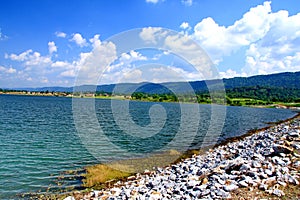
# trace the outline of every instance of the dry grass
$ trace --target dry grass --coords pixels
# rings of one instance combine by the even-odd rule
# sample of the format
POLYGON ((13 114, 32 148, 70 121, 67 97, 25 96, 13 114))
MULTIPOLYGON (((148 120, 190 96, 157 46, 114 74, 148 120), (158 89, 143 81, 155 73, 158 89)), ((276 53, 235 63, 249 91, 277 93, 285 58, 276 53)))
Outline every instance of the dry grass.
POLYGON ((241 188, 236 190, 231 193, 232 198, 230 199, 241 200, 248 200, 257 199, 280 200, 295 200, 300 199, 300 187, 298 184, 297 186, 289 184, 285 187, 279 188, 280 189, 285 193, 285 196, 281 197, 275 196, 277 195, 270 194, 264 191, 260 190, 256 188, 252 190, 249 189, 251 188, 241 188))
POLYGON ((84 183, 83 182, 84 187, 102 187, 106 185, 108 181, 119 179, 123 179, 131 175, 131 173, 126 172, 115 169, 105 165, 100 164, 98 165, 87 167, 87 172, 85 176, 84 183))
POLYGON ((97 189, 105 187, 109 187, 113 183, 119 180, 122 180, 136 173, 143 173, 146 169, 151 170, 155 167, 163 167, 168 165, 176 161, 181 155, 180 153, 175 150, 170 150, 163 153, 153 155, 146 158, 131 159, 127 160, 122 160, 111 163, 104 164, 100 164, 86 167, 86 174, 84 175, 83 186, 89 188, 93 187, 93 188, 97 189))

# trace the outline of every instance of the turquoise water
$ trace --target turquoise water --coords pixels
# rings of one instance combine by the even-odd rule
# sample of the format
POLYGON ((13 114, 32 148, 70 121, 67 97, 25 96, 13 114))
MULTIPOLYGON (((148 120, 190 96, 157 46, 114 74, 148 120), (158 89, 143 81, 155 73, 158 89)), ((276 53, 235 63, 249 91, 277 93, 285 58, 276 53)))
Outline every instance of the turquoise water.
MULTIPOLYGON (((16 194, 32 192, 46 191, 48 187, 59 188, 55 183, 61 172, 76 169, 99 162, 96 158, 101 157, 101 161, 125 158, 116 149, 108 148, 104 145, 96 146, 97 154, 91 150, 89 145, 97 144, 104 141, 104 137, 93 136, 93 143, 87 143, 81 134, 76 133, 78 126, 84 127, 87 135, 94 131, 89 122, 85 104, 91 101, 95 102, 94 111, 98 121, 102 128, 103 135, 118 149, 125 149, 129 156, 150 153, 155 150, 159 150, 171 143, 179 129, 191 141, 183 144, 194 146, 201 146, 204 137, 211 124, 210 120, 212 107, 208 105, 187 104, 183 105, 188 112, 184 112, 177 103, 160 103, 158 108, 150 109, 158 103, 140 102, 114 101, 97 99, 94 101, 90 99, 83 99, 79 100, 82 107, 82 114, 73 116, 72 98, 1 95, 0 96, 0 199, 18 198, 16 194), (133 134, 127 134, 117 121, 129 121, 126 117, 122 119, 123 113, 122 109, 125 104, 129 104, 129 117, 138 126, 128 129, 133 133, 152 130, 156 133, 149 137, 139 137, 133 134), (199 108, 200 118, 192 117, 185 121, 180 117, 192 112, 199 108), (190 139, 187 132, 197 127, 197 134, 190 139), (152 120, 158 123, 162 122, 158 130, 156 125, 152 120), (149 108, 155 118, 149 117, 149 108), (181 123, 188 127, 182 131, 181 123), (110 109, 113 102, 115 110, 110 109), (120 117, 116 121, 116 114, 120 117), (159 109, 164 108, 164 113, 159 109), (200 119, 200 122, 195 119, 200 119)), ((264 127, 266 122, 276 121, 294 116, 296 113, 289 110, 248 108, 240 107, 231 107, 217 106, 217 110, 226 108, 226 117, 225 124, 220 136, 219 140, 234 136, 240 135, 251 129, 264 127)), ((80 182, 73 180, 66 184, 79 186, 80 182)), ((175 143, 172 147, 177 146, 182 149, 179 143, 175 143)), ((215 123, 212 128, 220 129, 215 123)), ((219 126, 223 125, 220 121, 219 126)))

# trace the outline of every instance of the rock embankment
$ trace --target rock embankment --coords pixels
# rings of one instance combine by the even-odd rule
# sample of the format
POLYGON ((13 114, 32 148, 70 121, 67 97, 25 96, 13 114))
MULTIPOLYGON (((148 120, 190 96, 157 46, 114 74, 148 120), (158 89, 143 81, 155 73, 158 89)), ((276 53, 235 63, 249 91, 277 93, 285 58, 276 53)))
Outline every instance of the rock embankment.
MULTIPOLYGON (((83 199, 199 199, 222 199, 231 197, 231 192, 240 188, 258 189, 279 197, 285 196, 284 189, 288 184, 299 185, 300 167, 300 118, 298 118, 256 133, 237 142, 232 142, 225 145, 214 148, 203 155, 196 155, 179 163, 163 168, 158 168, 154 171, 147 171, 143 174, 138 174, 133 177, 129 177, 126 182, 117 182, 113 188, 109 188, 99 191, 93 191, 84 195, 83 199)), ((65 199, 75 199, 71 196, 65 199)))

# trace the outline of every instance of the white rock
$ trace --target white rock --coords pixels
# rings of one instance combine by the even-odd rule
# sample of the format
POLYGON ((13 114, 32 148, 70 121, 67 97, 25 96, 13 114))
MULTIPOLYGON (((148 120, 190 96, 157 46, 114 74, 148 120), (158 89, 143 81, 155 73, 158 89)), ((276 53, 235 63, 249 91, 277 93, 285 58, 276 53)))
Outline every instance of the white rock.
POLYGON ((226 185, 224 186, 224 190, 229 192, 235 190, 239 188, 237 185, 231 184, 230 185, 226 185))
POLYGON ((72 196, 69 196, 64 199, 65 200, 74 200, 76 199, 72 196))
POLYGON ((275 195, 280 197, 285 195, 285 194, 282 190, 276 189, 274 189, 272 193, 275 195))
POLYGON ((246 181, 243 180, 238 182, 240 186, 244 187, 248 187, 248 183, 247 185, 246 181))
POLYGON ((289 132, 288 135, 292 137, 299 137, 299 133, 297 132, 289 132))

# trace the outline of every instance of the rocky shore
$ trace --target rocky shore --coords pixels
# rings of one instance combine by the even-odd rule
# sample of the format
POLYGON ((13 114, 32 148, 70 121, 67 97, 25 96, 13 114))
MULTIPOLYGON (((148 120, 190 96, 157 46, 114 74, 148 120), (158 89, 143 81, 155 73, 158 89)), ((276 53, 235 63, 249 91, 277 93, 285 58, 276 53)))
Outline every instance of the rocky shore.
MULTIPOLYGON (((291 120, 261 131, 235 142, 231 142, 221 146, 211 149, 202 155, 196 155, 176 164, 163 168, 158 168, 153 171, 146 170, 143 174, 138 174, 127 178, 127 181, 120 181, 115 183, 113 187, 97 191, 93 191, 86 193, 76 193, 72 196, 68 196, 65 200, 82 199, 200 199, 220 199, 233 198, 233 192, 242 188, 246 188, 250 191, 254 190, 258 190, 272 196, 281 198, 287 195, 284 191, 287 186, 292 185, 299 187, 300 175, 300 116, 291 120)), ((300 198, 300 196, 295 196, 295 199, 300 198)))

